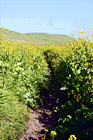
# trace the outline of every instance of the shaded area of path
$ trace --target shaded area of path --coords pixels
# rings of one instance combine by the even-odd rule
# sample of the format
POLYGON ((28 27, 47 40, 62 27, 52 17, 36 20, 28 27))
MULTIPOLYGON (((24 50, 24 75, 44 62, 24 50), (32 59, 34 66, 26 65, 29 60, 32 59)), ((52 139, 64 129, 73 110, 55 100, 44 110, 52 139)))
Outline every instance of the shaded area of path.
POLYGON ((54 81, 53 79, 54 75, 52 68, 49 65, 50 69, 50 90, 48 91, 48 95, 45 100, 44 105, 44 107, 42 107, 30 113, 30 118, 28 122, 27 123, 27 128, 25 132, 24 132, 19 140, 41 140, 44 136, 45 132, 44 129, 49 129, 54 126, 56 125, 56 124, 52 115, 53 109, 55 106, 56 108, 56 103, 55 90, 56 92, 54 81), (51 86, 52 84, 52 88, 51 86))

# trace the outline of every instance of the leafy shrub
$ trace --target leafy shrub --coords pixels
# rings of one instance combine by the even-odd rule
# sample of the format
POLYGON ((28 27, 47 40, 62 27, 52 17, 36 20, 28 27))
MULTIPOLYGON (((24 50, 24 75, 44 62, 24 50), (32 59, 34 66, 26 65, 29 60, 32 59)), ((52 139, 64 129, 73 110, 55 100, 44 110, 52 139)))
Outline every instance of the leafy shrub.
POLYGON ((16 95, 19 96, 19 100, 23 101, 24 103, 33 108, 34 107, 36 107, 38 103, 38 101, 43 102, 39 100, 40 94, 39 94, 42 87, 43 89, 48 87, 48 81, 49 73, 48 66, 41 51, 37 48, 33 48, 35 47, 27 44, 13 43, 5 41, 1 43, 1 47, 0 49, 2 53, 1 52, 0 59, 0 66, 1 76, 3 80, 1 85, 5 88, 11 90, 13 90, 16 95), (5 46, 6 44, 6 48, 5 46))
POLYGON ((54 71, 55 76, 54 77, 58 91, 56 97, 57 95, 57 99, 58 107, 55 111, 56 118, 58 122, 57 126, 53 129, 58 133, 57 138, 58 140, 65 139, 63 140, 68 139, 69 135, 73 134, 77 135, 76 136, 79 140, 86 139, 92 139, 92 121, 93 117, 92 106, 93 102, 92 98, 93 80, 92 75, 93 77, 93 68, 92 70, 93 62, 93 44, 90 43, 90 40, 86 40, 83 38, 79 38, 79 40, 70 41, 67 45, 63 46, 52 46, 46 47, 44 51, 46 55, 48 60, 51 64, 54 71))
POLYGON ((24 130, 26 122, 28 118, 29 110, 28 112, 27 106, 31 108, 35 108, 43 102, 43 98, 45 95, 44 90, 48 88, 49 80, 49 72, 48 65, 45 60, 42 51, 39 50, 38 47, 34 47, 34 45, 30 44, 24 44, 7 41, 6 41, 2 39, 0 42, 0 139, 5 140, 16 140, 21 132, 24 130))

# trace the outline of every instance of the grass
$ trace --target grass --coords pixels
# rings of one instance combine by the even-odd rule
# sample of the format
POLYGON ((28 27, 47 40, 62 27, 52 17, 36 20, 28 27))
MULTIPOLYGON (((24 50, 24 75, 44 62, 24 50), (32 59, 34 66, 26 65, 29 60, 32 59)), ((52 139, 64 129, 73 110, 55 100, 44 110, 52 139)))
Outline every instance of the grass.
POLYGON ((72 38, 66 35, 58 35, 54 34, 40 33, 27 33, 26 35, 31 39, 34 41, 38 41, 37 42, 41 41, 43 43, 48 44, 46 43, 51 44, 60 44, 65 43, 72 39, 72 38))
POLYGON ((62 44, 68 42, 68 41, 74 39, 66 35, 58 35, 54 34, 40 33, 29 33, 23 34, 9 30, 0 28, 0 34, 5 34, 7 37, 8 38, 12 41, 23 42, 35 42, 43 44, 62 44), (7 33, 8 31, 8 35, 7 33))
POLYGON ((12 93, 8 90, 0 89, 0 140, 16 140, 16 139, 20 133, 24 130, 26 121, 28 119, 28 115, 26 106, 21 103, 20 104, 17 98, 18 97, 15 97, 13 93, 12 93))

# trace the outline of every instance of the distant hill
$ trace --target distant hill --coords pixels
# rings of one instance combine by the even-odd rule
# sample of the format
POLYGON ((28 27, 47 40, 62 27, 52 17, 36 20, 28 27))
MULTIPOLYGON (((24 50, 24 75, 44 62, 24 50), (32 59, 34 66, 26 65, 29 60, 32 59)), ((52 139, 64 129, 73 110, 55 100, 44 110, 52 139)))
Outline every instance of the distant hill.
POLYGON ((34 42, 46 44, 60 44, 68 42, 68 41, 74 39, 66 35, 58 35, 54 34, 42 33, 29 33, 23 34, 13 31, 5 29, 0 28, 0 34, 2 34, 6 35, 6 40, 8 37, 11 41, 22 42, 34 42))
POLYGON ((72 38, 66 35, 58 35, 54 34, 40 33, 26 33, 28 34, 24 34, 26 35, 31 39, 34 41, 46 43, 51 44, 60 44, 65 43, 72 39, 72 38))

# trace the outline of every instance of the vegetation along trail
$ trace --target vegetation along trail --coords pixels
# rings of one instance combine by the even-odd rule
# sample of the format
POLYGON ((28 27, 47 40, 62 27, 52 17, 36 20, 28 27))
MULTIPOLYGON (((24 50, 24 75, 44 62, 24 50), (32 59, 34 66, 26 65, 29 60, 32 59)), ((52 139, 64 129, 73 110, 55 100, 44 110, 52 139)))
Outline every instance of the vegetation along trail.
MULTIPOLYGON (((77 39, 71 40, 66 44, 54 45, 41 44, 33 42, 27 43, 17 42, 5 39, 7 35, 2 34, 0 37, 0 99, 0 140, 48 140, 69 140, 86 140, 93 140, 93 128, 92 124, 93 120, 93 42, 87 37, 91 32, 91 28, 89 28, 89 34, 85 31, 78 32, 82 35, 83 34, 85 36, 77 39)), ((9 36, 10 32, 11 31, 7 31, 9 36)))
POLYGON ((50 73, 50 85, 52 85, 54 86, 50 87, 49 91, 45 91, 49 93, 48 94, 44 102, 44 103, 43 107, 38 108, 40 109, 34 110, 30 113, 30 118, 28 122, 27 123, 27 128, 26 130, 19 139, 20 140, 34 140, 38 139, 36 140, 40 139, 39 140, 43 138, 44 137, 46 132, 45 131, 56 125, 56 122, 54 121, 53 114, 53 106, 55 109, 56 105, 56 101, 55 92, 56 90, 53 77, 54 77, 53 69, 51 67, 49 63, 50 73))

